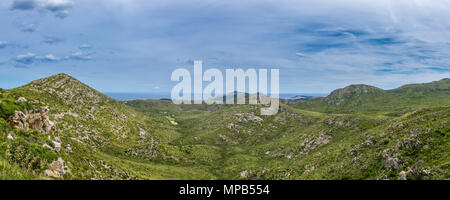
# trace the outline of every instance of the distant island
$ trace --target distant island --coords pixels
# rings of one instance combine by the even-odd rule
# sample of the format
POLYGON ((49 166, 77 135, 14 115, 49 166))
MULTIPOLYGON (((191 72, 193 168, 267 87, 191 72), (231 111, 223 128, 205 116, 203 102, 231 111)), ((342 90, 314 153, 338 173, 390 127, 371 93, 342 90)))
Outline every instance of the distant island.
POLYGON ((294 95, 296 96, 290 97, 294 100, 308 100, 313 98, 313 96, 298 95, 294 95))

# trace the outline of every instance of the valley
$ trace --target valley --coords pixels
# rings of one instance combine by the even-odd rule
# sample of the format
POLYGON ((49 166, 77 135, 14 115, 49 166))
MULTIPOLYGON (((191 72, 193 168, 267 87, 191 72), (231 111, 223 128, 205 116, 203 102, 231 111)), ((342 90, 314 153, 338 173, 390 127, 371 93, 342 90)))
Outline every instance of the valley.
POLYGON ((133 100, 120 102, 112 99, 66 74, 60 74, 34 81, 24 86, 0 92, 0 151, 0 179, 184 179, 248 179, 252 180, 267 179, 318 179, 323 180, 364 179, 450 179, 450 80, 446 79, 425 84, 408 85, 392 90, 385 90, 365 85, 354 85, 332 92, 329 96, 297 101, 282 100, 277 115, 268 116, 260 115, 260 105, 175 105, 169 100, 133 100))

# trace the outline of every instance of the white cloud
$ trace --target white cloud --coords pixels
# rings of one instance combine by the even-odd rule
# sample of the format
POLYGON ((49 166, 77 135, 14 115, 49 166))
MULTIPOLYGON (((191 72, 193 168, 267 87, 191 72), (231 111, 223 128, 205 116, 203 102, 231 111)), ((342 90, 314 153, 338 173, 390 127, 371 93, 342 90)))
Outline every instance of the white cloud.
POLYGON ((15 59, 15 61, 21 64, 27 64, 25 65, 33 64, 36 58, 36 55, 32 53, 28 53, 26 54, 22 54, 18 55, 15 59))
POLYGON ((76 60, 83 61, 91 60, 94 58, 90 55, 94 54, 91 52, 75 52, 70 55, 71 56, 66 57, 66 59, 76 60))
POLYGON ((41 6, 46 8, 47 9, 51 11, 57 11, 66 10, 70 8, 74 5, 74 2, 71 0, 41 0, 40 2, 41 6))
POLYGON ((44 56, 41 58, 40 58, 42 61, 51 62, 59 61, 61 59, 57 57, 52 54, 47 54, 49 55, 44 56))
POLYGON ((0 49, 3 48, 7 47, 9 44, 9 42, 5 41, 0 41, 0 49))
POLYGON ((85 44, 83 44, 79 46, 79 49, 84 50, 93 48, 90 46, 92 45, 85 44))
POLYGON ((306 55, 302 53, 298 52, 294 54, 297 56, 300 57, 305 57, 306 55))
POLYGON ((43 41, 44 43, 51 44, 55 44, 63 41, 63 39, 58 37, 50 36, 46 36, 43 41))
POLYGON ((74 6, 74 2, 71 0, 14 0, 12 6, 11 5, 11 10, 33 10, 37 9, 46 10, 50 12, 54 13, 55 16, 59 18, 64 18, 68 16, 69 12, 68 10, 72 8, 74 6))
POLYGON ((35 32, 36 30, 36 26, 37 28, 36 24, 30 23, 23 23, 25 24, 21 24, 19 27, 22 32, 35 32))

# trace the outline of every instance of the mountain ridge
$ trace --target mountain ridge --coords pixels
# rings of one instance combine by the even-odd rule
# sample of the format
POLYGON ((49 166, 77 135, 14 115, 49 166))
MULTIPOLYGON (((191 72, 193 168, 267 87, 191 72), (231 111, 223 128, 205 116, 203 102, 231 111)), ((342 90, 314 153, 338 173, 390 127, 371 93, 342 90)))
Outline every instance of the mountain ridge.
POLYGON ((300 109, 330 113, 330 112, 341 113, 360 113, 364 112, 369 113, 382 113, 388 111, 393 111, 401 113, 405 110, 406 111, 410 108, 431 106, 438 105, 446 106, 450 105, 450 82, 448 78, 428 83, 416 84, 410 84, 399 87, 395 89, 385 90, 371 86, 365 85, 353 85, 333 91, 329 96, 316 98, 306 101, 288 101, 287 104, 300 109))

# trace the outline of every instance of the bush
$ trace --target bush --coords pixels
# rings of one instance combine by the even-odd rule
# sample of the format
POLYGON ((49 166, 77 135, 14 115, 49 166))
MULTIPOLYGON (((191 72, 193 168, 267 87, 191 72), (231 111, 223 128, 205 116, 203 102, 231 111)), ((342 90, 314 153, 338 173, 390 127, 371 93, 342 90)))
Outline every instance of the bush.
POLYGON ((6 100, 1 100, 0 103, 0 117, 4 119, 8 119, 11 115, 13 115, 16 110, 20 110, 19 106, 15 105, 14 101, 8 99, 6 100))
POLYGON ((47 164, 57 159, 57 155, 49 150, 43 147, 36 144, 31 144, 21 139, 18 139, 10 142, 8 148, 10 152, 6 152, 8 156, 11 161, 16 163, 22 168, 26 170, 35 171, 40 172, 47 167, 47 164))
POLYGON ((0 118, 0 133, 6 133, 8 129, 8 127, 6 121, 2 118, 0 118))

